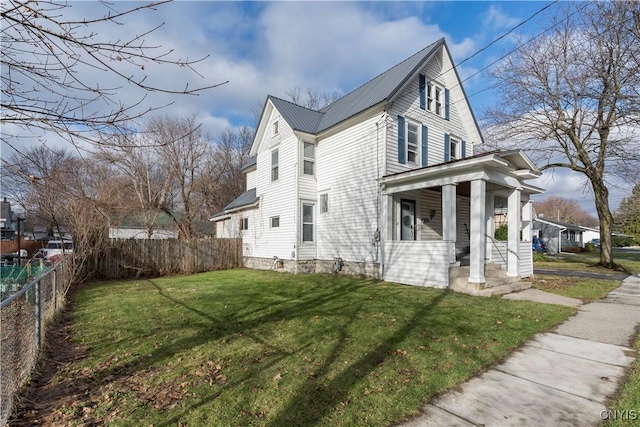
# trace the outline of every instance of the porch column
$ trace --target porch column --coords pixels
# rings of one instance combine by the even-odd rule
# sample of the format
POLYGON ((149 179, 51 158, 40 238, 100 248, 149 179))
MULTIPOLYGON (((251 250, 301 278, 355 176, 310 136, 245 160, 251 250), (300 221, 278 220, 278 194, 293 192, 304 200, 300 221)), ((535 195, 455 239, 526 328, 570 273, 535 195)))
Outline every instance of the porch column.
MULTIPOLYGON (((495 194, 492 192, 487 192, 486 195, 485 216, 486 214, 486 235, 493 237, 495 233, 495 194)), ((485 237, 486 241, 485 248, 485 260, 490 261, 492 252, 492 242, 491 238, 485 237)))
POLYGON ((457 223, 456 200, 456 184, 448 184, 442 186, 442 223, 443 241, 451 241, 450 256, 450 263, 456 262, 455 244, 457 240, 457 223))
POLYGON ((522 241, 532 242, 532 233, 533 211, 533 205, 531 200, 525 200, 523 205, 522 212, 522 241))
POLYGON ((519 277, 519 250, 520 240, 521 218, 521 192, 519 189, 515 189, 508 195, 508 245, 507 268, 507 276, 519 277))
POLYGON ((471 222, 470 233, 470 271, 469 282, 474 283, 485 283, 485 273, 484 269, 485 263, 485 244, 487 224, 486 217, 487 208, 486 207, 486 181, 482 180, 472 180, 471 184, 470 209, 471 222))

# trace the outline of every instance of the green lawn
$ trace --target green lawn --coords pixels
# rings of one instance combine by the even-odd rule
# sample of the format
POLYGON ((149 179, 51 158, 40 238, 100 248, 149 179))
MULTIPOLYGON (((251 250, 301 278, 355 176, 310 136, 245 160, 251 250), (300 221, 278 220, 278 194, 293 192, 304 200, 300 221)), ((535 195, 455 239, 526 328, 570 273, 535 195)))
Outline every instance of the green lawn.
POLYGON ((86 390, 77 403, 61 406, 55 415, 63 425, 101 420, 110 425, 199 426, 259 425, 272 426, 316 425, 335 426, 385 426, 416 413, 431 398, 495 364, 537 332, 548 329, 567 318, 574 310, 559 306, 467 296, 450 292, 347 277, 300 275, 244 270, 229 270, 186 276, 146 280, 95 283, 78 290, 74 298, 74 341, 88 347, 88 356, 60 369, 53 381, 65 390, 86 390))
POLYGON ((534 261, 534 268, 576 270, 591 271, 606 274, 618 274, 622 273, 631 274, 635 274, 640 273, 640 255, 636 254, 614 251, 614 262, 619 266, 619 270, 611 270, 599 266, 595 266, 599 261, 600 254, 596 251, 591 253, 567 254, 546 257, 548 261, 534 261))
MULTIPOLYGON (((607 427, 640 427, 640 359, 636 359, 635 363, 629 372, 627 377, 616 398, 613 403, 608 406, 614 412, 616 419, 613 414, 604 425, 607 427)), ((634 348, 639 355, 640 353, 640 337, 636 337, 634 348)))
POLYGON ((620 285, 620 280, 614 280, 586 278, 546 275, 542 275, 536 274, 532 282, 533 287, 544 291, 568 297, 580 299, 585 303, 591 302, 605 297, 610 292, 620 285))

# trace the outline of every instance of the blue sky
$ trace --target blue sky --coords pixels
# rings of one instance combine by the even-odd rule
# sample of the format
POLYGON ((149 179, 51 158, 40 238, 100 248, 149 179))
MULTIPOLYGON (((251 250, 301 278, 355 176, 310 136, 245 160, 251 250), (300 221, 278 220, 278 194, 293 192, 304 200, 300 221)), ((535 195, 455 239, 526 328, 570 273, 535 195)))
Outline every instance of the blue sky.
MULTIPOLYGON (((182 87, 187 80, 191 86, 203 86, 229 81, 224 85, 197 96, 170 96, 154 92, 146 100, 146 106, 173 103, 164 113, 175 115, 196 113, 210 135, 216 135, 225 129, 252 122, 255 104, 264 102, 267 93, 287 99, 286 92, 295 87, 316 89, 345 94, 440 38, 445 37, 455 62, 459 63, 535 13, 550 2, 492 2, 486 1, 394 2, 234 2, 179 1, 157 7, 156 11, 143 11, 120 19, 122 25, 106 25, 98 29, 102 39, 126 38, 127 34, 138 34, 164 22, 162 28, 144 38, 151 44, 162 45, 164 49, 173 49, 174 58, 198 58, 210 55, 195 67, 201 76, 184 69, 150 66, 145 69, 149 80, 161 86, 182 87)), ((543 30, 546 23, 537 16, 515 32, 460 66, 458 71, 463 81, 513 48, 516 35, 526 38, 543 30)), ((577 200, 584 209, 594 213, 592 195, 583 193, 582 178, 557 171, 537 184, 548 189, 547 195, 556 195, 577 200)), ((492 84, 485 70, 463 83, 476 117, 481 118, 483 110, 495 101, 491 90, 484 90, 492 84)), ((71 2, 65 13, 85 18, 105 14, 105 6, 97 2, 71 2)), ((140 99, 141 93, 125 85, 118 95, 123 102, 131 103, 140 99)), ((92 70, 88 78, 106 85, 111 83, 110 76, 92 70)), ((630 193, 630 188, 612 192, 612 208, 616 207, 622 198, 630 193)), ((119 10, 141 4, 131 2, 115 2, 112 7, 119 10)), ((47 143, 57 144, 52 137, 47 143)))

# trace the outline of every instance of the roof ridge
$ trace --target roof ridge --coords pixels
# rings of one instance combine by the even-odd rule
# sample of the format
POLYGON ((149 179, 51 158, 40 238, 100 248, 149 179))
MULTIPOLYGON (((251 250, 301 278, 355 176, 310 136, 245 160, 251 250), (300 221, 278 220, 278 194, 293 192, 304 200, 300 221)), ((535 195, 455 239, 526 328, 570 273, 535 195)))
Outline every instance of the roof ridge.
POLYGON ((433 46, 445 40, 445 38, 443 37, 438 40, 430 44, 411 55, 400 62, 380 73, 344 95, 321 109, 318 111, 323 113, 339 101, 357 91, 371 82, 383 75, 407 62, 417 56, 424 51, 428 49, 430 50, 433 49, 433 46))
POLYGON ((299 107, 312 112, 321 114, 325 114, 325 113, 319 110, 315 110, 305 106, 296 103, 292 101, 286 100, 276 96, 272 95, 267 95, 268 98, 272 98, 292 105, 299 107))

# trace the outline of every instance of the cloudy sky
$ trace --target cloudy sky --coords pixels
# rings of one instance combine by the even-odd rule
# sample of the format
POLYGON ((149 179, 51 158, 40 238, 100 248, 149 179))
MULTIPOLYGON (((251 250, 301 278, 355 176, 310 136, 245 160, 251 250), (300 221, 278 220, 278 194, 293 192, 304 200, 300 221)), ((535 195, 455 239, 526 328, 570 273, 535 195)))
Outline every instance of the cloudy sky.
MULTIPOLYGON (((162 105, 173 102, 163 113, 177 115, 196 113, 207 131, 214 135, 229 127, 253 124, 255 104, 263 102, 267 94, 287 98, 286 92, 295 87, 310 88, 345 94, 440 38, 445 37, 456 63, 461 62, 547 6, 550 2, 461 2, 234 2, 179 1, 122 17, 115 23, 95 28, 101 40, 125 39, 164 24, 158 29, 144 38, 148 46, 161 45, 161 50, 172 50, 172 58, 188 59, 207 58, 195 66, 196 73, 184 68, 148 65, 144 71, 147 81, 161 87, 181 90, 188 81, 190 88, 229 82, 196 96, 180 96, 152 93, 145 100, 145 106, 162 105)), ((527 37, 537 34, 546 27, 538 16, 521 26, 514 32, 462 64, 458 69, 475 115, 481 119, 483 110, 494 102, 490 77, 484 68, 513 48, 516 35, 527 37)), ((535 183, 549 190, 544 196, 557 195, 578 201, 585 210, 594 213, 592 193, 586 191, 581 177, 558 171, 535 183)), ((116 2, 106 5, 96 2, 69 2, 70 6, 59 13, 87 19, 103 16, 110 10, 122 11, 142 3, 116 2)), ((86 70, 87 79, 115 87, 122 86, 117 95, 124 104, 138 101, 143 95, 130 85, 112 80, 111 76, 96 70, 86 70)), ((630 194, 630 187, 612 190, 611 205, 615 209, 622 198, 630 194)), ((2 157, 9 151, 2 146, 2 157)))

